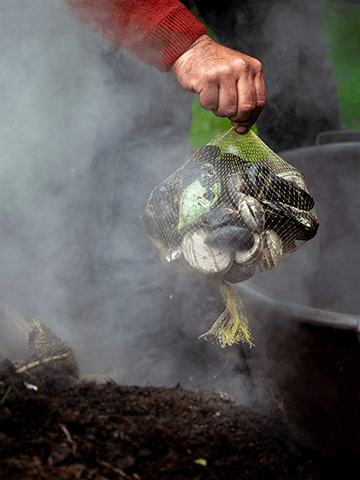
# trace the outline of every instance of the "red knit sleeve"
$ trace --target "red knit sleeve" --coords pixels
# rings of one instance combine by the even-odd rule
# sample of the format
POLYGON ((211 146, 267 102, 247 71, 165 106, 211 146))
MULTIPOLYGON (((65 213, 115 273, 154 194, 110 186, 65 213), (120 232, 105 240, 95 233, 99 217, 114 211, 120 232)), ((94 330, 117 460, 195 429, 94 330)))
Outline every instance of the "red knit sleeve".
POLYGON ((75 13, 77 17, 99 35, 110 42, 115 44, 142 60, 155 66, 158 70, 165 71, 169 70, 174 61, 200 36, 206 32, 206 27, 198 21, 184 5, 177 0, 62 0, 75 13))

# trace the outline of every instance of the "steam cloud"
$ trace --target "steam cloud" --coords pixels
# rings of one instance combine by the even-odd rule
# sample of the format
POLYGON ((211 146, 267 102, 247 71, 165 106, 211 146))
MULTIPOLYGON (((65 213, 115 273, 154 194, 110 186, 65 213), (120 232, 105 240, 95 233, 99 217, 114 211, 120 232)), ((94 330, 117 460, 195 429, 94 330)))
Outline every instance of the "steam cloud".
MULTIPOLYGON (((191 119, 192 95, 181 88, 171 74, 163 74, 100 40, 74 17, 60 1, 36 0, 30 4, 7 0, 2 3, 0 25, 2 45, 1 74, 2 93, 1 160, 0 260, 2 268, 0 278, 1 298, 26 319, 39 318, 72 346, 82 367, 94 373, 118 368, 125 371, 127 383, 170 385, 180 382, 191 388, 212 386, 227 391, 226 383, 236 375, 243 362, 237 350, 225 351, 197 340, 197 336, 207 330, 219 314, 218 290, 203 281, 165 270, 155 257, 148 243, 140 216, 153 187, 180 166, 191 154, 187 145, 191 119)), ((240 392, 245 402, 252 387, 245 378, 237 381, 232 393, 240 392)))
MULTIPOLYGON (((1 90, 0 235, 0 297, 26 319, 39 318, 72 346, 82 366, 93 372, 117 368, 124 369, 127 383, 169 385, 181 382, 187 387, 212 387, 224 390, 245 404, 253 403, 257 397, 245 371, 246 367, 239 349, 222 350, 197 339, 216 319, 222 307, 217 288, 204 281, 165 269, 155 257, 148 243, 140 216, 153 187, 180 166, 191 154, 187 145, 191 119, 192 94, 185 92, 172 75, 161 73, 97 38, 58 0, 34 0, 30 3, 14 0, 4 0, 0 6, 1 70, 1 90)), ((303 90, 312 73, 302 63, 300 51, 295 72, 305 72, 298 92, 303 101, 289 102, 284 117, 280 113, 277 71, 287 62, 286 50, 297 49, 294 35, 280 28, 294 12, 296 2, 286 2, 286 9, 278 9, 285 2, 275 2, 272 9, 261 4, 258 38, 250 33, 258 21, 251 6, 245 2, 244 11, 233 18, 232 31, 247 32, 247 36, 234 35, 231 40, 262 61, 269 79, 268 90, 271 102, 259 125, 264 131, 263 138, 276 150, 302 145, 313 140, 314 132, 308 124, 286 136, 283 125, 274 121, 291 115, 308 116, 312 105, 303 90), (283 54, 276 65, 267 63, 267 56, 274 58, 280 50, 283 54), (264 50, 259 56, 253 50, 261 37, 264 50), (276 35, 272 35, 269 24, 276 26, 276 35), (253 23, 245 28, 247 17, 253 23)), ((330 107, 331 115, 321 110, 316 120, 318 129, 324 130, 337 123, 336 108, 330 107), (324 122, 324 118, 334 118, 333 124, 324 122)), ((221 14, 204 17, 221 30, 221 14)), ((299 27, 298 40, 302 42, 309 30, 299 27)), ((287 90, 299 79, 287 74, 287 90)), ((325 45, 318 39, 319 55, 324 58, 325 45)), ((329 79, 329 91, 334 94, 334 84, 329 79)), ((318 88, 325 88, 321 76, 318 88)))

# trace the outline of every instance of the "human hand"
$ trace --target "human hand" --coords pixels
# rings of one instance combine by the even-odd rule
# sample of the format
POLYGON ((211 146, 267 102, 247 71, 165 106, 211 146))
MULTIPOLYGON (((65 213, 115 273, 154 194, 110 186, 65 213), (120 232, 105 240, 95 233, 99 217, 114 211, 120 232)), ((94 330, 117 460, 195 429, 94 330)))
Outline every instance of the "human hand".
POLYGON ((171 68, 180 84, 187 90, 198 93, 201 106, 205 109, 210 110, 218 117, 228 117, 236 131, 242 134, 246 133, 257 119, 265 105, 266 99, 266 92, 261 63, 255 59, 232 49, 222 46, 206 35, 202 35, 175 61, 171 68))

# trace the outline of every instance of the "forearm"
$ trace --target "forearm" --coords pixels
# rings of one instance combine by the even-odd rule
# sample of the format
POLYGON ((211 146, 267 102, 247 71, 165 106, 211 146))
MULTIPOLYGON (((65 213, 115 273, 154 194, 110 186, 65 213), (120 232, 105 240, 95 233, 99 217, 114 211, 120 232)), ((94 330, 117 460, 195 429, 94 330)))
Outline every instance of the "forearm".
POLYGON ((158 70, 168 71, 176 59, 198 38, 206 32, 206 27, 199 22, 184 5, 177 0, 62 0, 78 18, 100 36, 110 42, 117 45, 140 59, 155 66, 158 70))

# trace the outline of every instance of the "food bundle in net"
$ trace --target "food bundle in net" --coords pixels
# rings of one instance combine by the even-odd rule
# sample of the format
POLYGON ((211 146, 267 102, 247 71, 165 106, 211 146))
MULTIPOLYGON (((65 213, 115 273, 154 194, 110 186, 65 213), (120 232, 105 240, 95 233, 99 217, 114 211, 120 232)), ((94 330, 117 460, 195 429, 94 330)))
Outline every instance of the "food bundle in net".
POLYGON ((199 149, 187 162, 153 190, 146 206, 143 217, 149 240, 156 253, 165 264, 184 272, 216 280, 220 283, 226 309, 209 331, 200 337, 216 341, 223 347, 244 341, 253 346, 253 341, 239 293, 229 283, 237 283, 248 279, 254 275, 277 267, 283 259, 316 234, 318 227, 313 198, 309 194, 302 173, 284 161, 268 147, 251 131, 244 135, 237 134, 233 128, 211 140, 209 144, 199 149))

